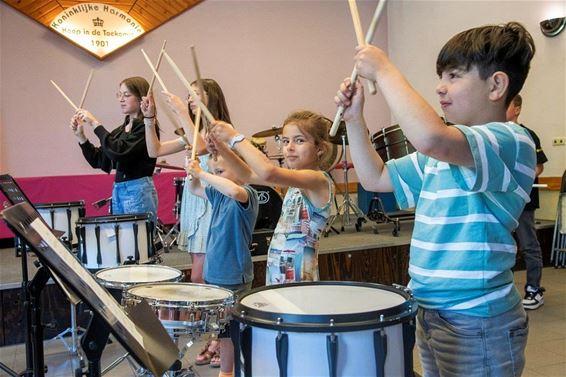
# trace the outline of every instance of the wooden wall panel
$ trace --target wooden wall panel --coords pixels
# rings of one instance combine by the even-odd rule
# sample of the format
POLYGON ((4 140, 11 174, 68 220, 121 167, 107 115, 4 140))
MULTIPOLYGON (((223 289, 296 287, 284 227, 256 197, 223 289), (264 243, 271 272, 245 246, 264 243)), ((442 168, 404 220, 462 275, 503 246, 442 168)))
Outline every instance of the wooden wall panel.
MULTIPOLYGON (((174 17, 189 9, 204 0, 114 0, 110 1, 98 1, 102 4, 107 4, 119 9, 130 15, 142 25, 146 32, 153 30, 174 17)), ((79 1, 53 0, 5 0, 5 3, 45 26, 48 27, 55 16, 64 10, 79 4, 93 2, 90 0, 79 1)))

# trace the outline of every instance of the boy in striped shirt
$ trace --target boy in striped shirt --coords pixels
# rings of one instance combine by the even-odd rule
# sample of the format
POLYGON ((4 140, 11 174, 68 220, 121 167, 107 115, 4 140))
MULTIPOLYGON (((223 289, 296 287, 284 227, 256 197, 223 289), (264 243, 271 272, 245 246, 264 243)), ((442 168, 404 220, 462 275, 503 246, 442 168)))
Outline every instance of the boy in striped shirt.
POLYGON ((417 343, 425 376, 520 376, 524 366, 524 353, 528 330, 527 320, 520 296, 513 283, 512 267, 515 263, 516 247, 512 234, 529 195, 535 175, 535 151, 533 141, 523 128, 506 120, 506 108, 524 84, 535 49, 532 37, 520 23, 511 22, 506 24, 480 27, 461 32, 448 41, 437 56, 437 72, 440 79, 436 90, 445 118, 454 125, 446 126, 435 111, 411 86, 382 50, 370 45, 358 48, 355 60, 359 75, 377 83, 401 128, 417 152, 395 160, 383 162, 368 140, 366 123, 363 117, 363 87, 359 81, 352 83, 347 78, 340 87, 334 102, 347 108, 344 114, 353 161, 364 189, 381 192, 393 191, 401 208, 415 207, 415 222, 411 244, 409 271, 411 278, 410 287, 419 304, 417 319, 417 343))

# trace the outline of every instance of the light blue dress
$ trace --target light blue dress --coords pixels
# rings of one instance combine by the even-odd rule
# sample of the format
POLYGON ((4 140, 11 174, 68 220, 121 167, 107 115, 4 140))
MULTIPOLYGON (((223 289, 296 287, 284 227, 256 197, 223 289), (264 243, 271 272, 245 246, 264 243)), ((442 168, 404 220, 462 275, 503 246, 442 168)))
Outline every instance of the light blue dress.
MULTIPOLYGON (((206 242, 210 225, 212 211, 209 201, 192 194, 188 189, 188 185, 185 177, 185 183, 183 189, 183 193, 181 205, 180 221, 180 233, 178 239, 178 248, 183 251, 202 254, 206 254, 206 242)), ((208 172, 208 165, 209 155, 199 156, 200 162, 200 166, 203 170, 208 172)))

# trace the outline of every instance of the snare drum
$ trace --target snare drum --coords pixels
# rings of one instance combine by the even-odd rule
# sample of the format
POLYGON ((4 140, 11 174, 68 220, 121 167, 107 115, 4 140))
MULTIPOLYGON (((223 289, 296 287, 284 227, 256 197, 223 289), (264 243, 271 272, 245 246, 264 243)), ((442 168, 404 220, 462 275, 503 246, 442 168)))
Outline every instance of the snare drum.
POLYGON ((127 290, 128 288, 138 284, 164 282, 177 282, 182 279, 183 273, 179 270, 171 267, 158 265, 127 265, 115 267, 107 268, 94 273, 96 278, 104 287, 115 289, 127 290))
POLYGON ((98 217, 85 217, 77 221, 77 232, 79 239, 79 249, 78 256, 80 261, 89 269, 98 269, 118 266, 122 264, 144 263, 150 262, 154 255, 154 248, 152 236, 153 226, 150 213, 145 214, 104 216, 98 217))
POLYGON ((84 201, 79 201, 75 202, 44 203, 34 204, 34 206, 51 229, 62 231, 65 233, 62 237, 67 244, 71 246, 76 246, 78 243, 78 235, 76 232, 76 222, 85 215, 85 206, 84 201))
POLYGON ((415 338, 415 320, 417 304, 406 289, 369 283, 339 282, 304 282, 258 288, 245 293, 232 310, 232 327, 240 329, 232 332, 235 349, 241 356, 236 358, 236 370, 246 376, 413 376, 413 350, 415 338))
POLYGON ((129 288, 135 285, 140 284, 163 282, 177 282, 182 279, 183 273, 179 270, 170 267, 157 265, 127 265, 115 267, 107 268, 95 273, 95 278, 99 281, 101 285, 107 288, 119 302, 122 302, 125 291, 129 288))
POLYGON ((155 283, 134 286, 128 289, 125 294, 125 303, 126 307, 134 305, 144 299, 153 309, 165 328, 171 335, 189 335, 198 336, 204 333, 219 333, 225 326, 227 322, 226 314, 233 305, 234 299, 232 291, 214 285, 187 283, 155 283))
POLYGON ((406 138, 401 128, 397 125, 392 125, 394 126, 387 127, 375 133, 371 139, 375 149, 378 153, 384 162, 393 159, 402 157, 411 153, 415 152, 415 148, 412 145, 406 138))

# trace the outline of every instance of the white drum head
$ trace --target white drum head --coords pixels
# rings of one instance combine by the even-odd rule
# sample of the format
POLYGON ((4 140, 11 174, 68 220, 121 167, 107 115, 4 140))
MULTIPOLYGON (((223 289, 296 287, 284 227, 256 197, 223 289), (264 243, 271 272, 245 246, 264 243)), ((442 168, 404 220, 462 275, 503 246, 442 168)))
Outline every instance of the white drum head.
POLYGON ((406 302, 405 298, 400 294, 386 290, 369 287, 353 285, 328 285, 275 286, 271 289, 267 289, 247 295, 240 301, 242 305, 256 310, 273 313, 282 313, 290 315, 329 315, 352 314, 374 312, 400 305, 406 302))
POLYGON ((133 287, 128 290, 128 294, 134 296, 152 300, 183 303, 188 302, 193 303, 222 302, 232 297, 232 292, 226 289, 210 285, 202 284, 180 283, 162 283, 160 284, 146 284, 133 287))
POLYGON ((115 283, 134 284, 157 282, 172 281, 181 280, 182 272, 176 269, 167 266, 147 265, 127 265, 129 266, 124 266, 108 268, 100 271, 95 274, 96 278, 103 281, 115 283))

